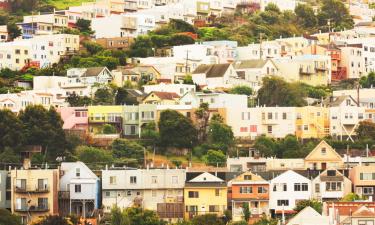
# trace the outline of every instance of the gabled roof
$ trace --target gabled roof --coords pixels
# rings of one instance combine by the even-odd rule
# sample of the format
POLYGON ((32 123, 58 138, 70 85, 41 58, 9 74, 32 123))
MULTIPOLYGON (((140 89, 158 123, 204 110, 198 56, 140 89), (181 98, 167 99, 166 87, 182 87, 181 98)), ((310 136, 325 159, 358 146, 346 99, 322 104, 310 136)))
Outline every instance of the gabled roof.
POLYGON ((274 178, 271 180, 280 179, 285 179, 282 177, 286 177, 290 175, 297 177, 300 177, 302 179, 307 180, 305 179, 309 180, 308 178, 292 170, 288 170, 274 178))
POLYGON ((375 213, 374 211, 369 209, 368 207, 364 206, 360 206, 352 215, 352 217, 368 217, 375 218, 375 213))
POLYGON ((305 160, 313 160, 313 157, 316 152, 321 150, 322 147, 326 147, 327 154, 325 155, 328 155, 328 151, 331 151, 331 154, 332 152, 335 157, 336 155, 337 160, 342 160, 341 156, 324 140, 323 140, 308 154, 305 158, 305 160))
POLYGON ((135 89, 126 89, 127 93, 132 96, 135 97, 142 97, 146 96, 146 92, 145 94, 143 91, 135 89))
POLYGON ((180 98, 176 93, 172 92, 164 92, 152 91, 154 92, 150 92, 145 98, 147 98, 149 96, 153 94, 160 98, 160 99, 165 100, 172 100, 180 98))
POLYGON ((261 59, 258 59, 254 60, 243 60, 235 65, 235 69, 240 69, 257 68, 263 68, 265 64, 269 61, 271 61, 274 66, 276 67, 272 60, 266 59, 267 60, 261 59))
POLYGON ((218 177, 207 172, 205 172, 188 181, 190 183, 219 183, 224 182, 224 180, 223 180, 218 177))
POLYGON ((202 74, 202 73, 206 74, 206 78, 223 77, 226 72, 230 66, 232 64, 227 63, 225 64, 212 64, 206 65, 204 64, 197 67, 193 72, 193 74, 202 74))
POLYGON ((356 104, 357 104, 357 102, 354 98, 349 95, 343 95, 341 96, 335 97, 331 96, 324 99, 322 103, 327 107, 336 107, 341 105, 345 100, 349 98, 356 104))
POLYGON ((312 207, 308 206, 307 206, 291 219, 288 221, 287 225, 303 224, 306 225, 313 225, 317 224, 322 225, 328 225, 330 224, 329 217, 327 216, 323 216, 313 209, 312 207))
POLYGON ((65 171, 65 174, 75 172, 75 168, 80 167, 80 168, 84 168, 88 173, 91 177, 91 178, 95 178, 98 179, 98 177, 87 167, 85 163, 78 161, 76 162, 65 162, 61 163, 61 165, 60 169, 63 171, 65 171))
POLYGON ((104 70, 108 68, 105 67, 89 67, 91 68, 87 68, 86 72, 81 76, 83 77, 90 77, 97 76, 104 70))

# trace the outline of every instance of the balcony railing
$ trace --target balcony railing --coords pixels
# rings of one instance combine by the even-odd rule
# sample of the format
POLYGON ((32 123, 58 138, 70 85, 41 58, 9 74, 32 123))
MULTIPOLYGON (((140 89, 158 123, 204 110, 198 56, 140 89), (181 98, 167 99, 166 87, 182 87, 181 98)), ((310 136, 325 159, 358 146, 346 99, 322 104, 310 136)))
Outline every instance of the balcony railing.
POLYGON ((59 199, 70 199, 70 191, 60 191, 58 195, 59 199))
POLYGON ((49 192, 49 186, 47 185, 43 186, 35 186, 35 187, 33 186, 19 187, 16 186, 14 189, 15 192, 18 193, 45 193, 49 192))
POLYGON ((122 117, 118 116, 119 117, 89 117, 89 123, 122 123, 122 117))
POLYGON ((313 71, 306 69, 300 68, 299 71, 300 74, 303 75, 309 75, 313 74, 313 71))
POLYGON ((47 205, 32 205, 28 207, 24 205, 19 208, 16 207, 15 210, 17 212, 48 212, 49 210, 49 206, 47 205))

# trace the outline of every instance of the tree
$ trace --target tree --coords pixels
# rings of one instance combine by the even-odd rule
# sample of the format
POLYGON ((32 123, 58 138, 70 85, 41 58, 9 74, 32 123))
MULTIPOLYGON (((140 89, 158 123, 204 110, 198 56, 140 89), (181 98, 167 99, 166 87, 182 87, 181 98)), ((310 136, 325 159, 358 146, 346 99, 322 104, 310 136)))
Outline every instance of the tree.
POLYGON ((278 156, 282 156, 282 158, 303 158, 309 153, 301 152, 302 148, 298 141, 297 137, 293 135, 287 135, 287 136, 278 142, 277 150, 277 154, 278 156))
POLYGON ((147 146, 152 146, 154 147, 159 144, 160 135, 156 128, 156 123, 154 122, 150 122, 143 126, 141 130, 141 136, 143 143, 147 146))
POLYGON ((104 134, 114 134, 118 133, 116 131, 116 129, 113 125, 109 124, 105 124, 103 127, 102 132, 104 134))
POLYGON ((11 163, 11 164, 15 163, 19 163, 21 160, 19 156, 14 153, 15 152, 11 150, 13 149, 7 148, 6 147, 2 153, 0 153, 0 163, 11 163))
POLYGON ((22 135, 22 126, 21 122, 14 113, 9 110, 0 110, 0 128, 1 126, 0 133, 0 152, 6 147, 14 148, 18 147, 22 144, 23 140, 22 135))
POLYGON ((114 101, 114 95, 111 89, 107 87, 103 87, 98 89, 97 90, 95 93, 93 102, 97 105, 112 105, 114 101))
POLYGON ((20 36, 21 36, 22 32, 21 31, 15 23, 8 23, 7 26, 8 35, 8 39, 11 41, 20 36))
POLYGON ((375 123, 367 121, 363 121, 359 122, 359 125, 356 130, 357 136, 361 139, 369 138, 370 139, 375 139, 375 123))
POLYGON ((249 203, 247 202, 245 203, 243 203, 242 210, 243 210, 244 218, 245 221, 248 222, 250 218, 251 214, 249 206, 249 203))
POLYGON ((226 158, 225 154, 221 151, 212 150, 208 150, 207 154, 204 156, 204 160, 207 165, 216 166, 222 167, 225 166, 226 158))
POLYGON ((338 0, 323 0, 322 5, 318 14, 318 18, 319 24, 321 26, 329 27, 337 29, 335 30, 349 29, 353 28, 354 22, 348 10, 342 1, 338 0), (330 25, 327 25, 329 21, 330 25))
POLYGON ((115 205, 111 210, 111 224, 114 225, 124 225, 128 223, 127 219, 123 214, 120 208, 115 205))
POLYGON ((207 131, 209 123, 210 112, 208 107, 209 107, 208 103, 201 103, 199 107, 195 112, 197 129, 197 134, 198 142, 201 143, 205 142, 207 138, 207 131))
POLYGON ((169 46, 176 46, 183 45, 194 44, 195 42, 195 40, 191 37, 186 35, 180 34, 182 35, 176 34, 170 38, 168 42, 169 46))
POLYGON ((197 137, 197 132, 190 118, 187 118, 180 113, 176 111, 172 110, 166 110, 161 112, 160 117, 159 124, 159 128, 161 145, 168 147, 187 148, 191 148, 196 141, 197 137))
POLYGON ((253 224, 254 225, 276 225, 278 224, 278 220, 276 219, 268 218, 265 216, 262 217, 262 218, 253 224))
POLYGON ((298 201, 296 207, 294 209, 297 213, 304 209, 305 207, 309 206, 316 210, 317 212, 321 214, 322 212, 322 206, 323 206, 322 202, 315 200, 300 200, 302 201, 298 201))
POLYGON ((111 154, 111 152, 101 149, 92 147, 84 146, 78 146, 76 150, 76 154, 80 162, 81 161, 87 163, 94 163, 98 164, 103 163, 108 164, 113 163, 114 159, 111 154))
POLYGON ((9 211, 6 209, 0 209, 0 224, 3 225, 21 225, 21 218, 18 216, 13 214, 9 211))
POLYGON ((22 132, 23 130, 23 135, 26 145, 38 145, 42 146, 43 151, 47 158, 52 159, 64 152, 65 146, 65 134, 62 128, 63 122, 60 116, 53 107, 47 110, 41 105, 34 105, 30 106, 27 106, 26 109, 20 112, 19 117, 23 125, 22 132))
POLYGON ((298 107, 308 105, 304 99, 307 95, 305 90, 297 83, 288 83, 282 79, 277 77, 264 77, 263 80, 263 86, 259 89, 257 98, 258 98, 261 105, 272 106, 293 106, 298 107))
POLYGON ((82 44, 91 55, 94 55, 102 51, 103 51, 103 47, 99 44, 91 41, 84 41, 82 44))
POLYGON ((148 36, 138 36, 130 47, 129 54, 132 57, 147 57, 152 56, 154 55, 153 48, 154 47, 150 37, 148 36))
POLYGON ((214 146, 221 150, 226 151, 234 144, 234 135, 232 130, 231 127, 222 122, 224 121, 223 120, 220 115, 216 114, 217 115, 214 115, 210 121, 209 126, 208 138, 210 143, 214 146))
POLYGON ((231 89, 230 89, 229 93, 231 94, 244 95, 250 96, 254 93, 253 92, 252 88, 244 85, 239 85, 241 86, 236 86, 231 89))
POLYGON ((68 102, 71 107, 87 106, 91 104, 92 102, 91 98, 84 96, 82 97, 74 93, 71 93, 73 94, 69 94, 66 98, 65 101, 68 102))
POLYGON ((116 89, 115 102, 116 105, 123 105, 127 103, 128 92, 127 91, 125 87, 120 87, 116 89))
POLYGON ((191 75, 186 75, 183 80, 183 84, 194 84, 194 82, 191 75))
POLYGON ((266 157, 275 156, 276 143, 275 142, 272 138, 269 138, 265 136, 261 136, 255 139, 254 148, 258 150, 263 157, 266 157))
POLYGON ((191 220, 192 224, 193 225, 225 225, 225 223, 215 214, 204 214, 206 215, 202 215, 196 216, 191 220))
POLYGON ((135 207, 131 207, 124 210, 125 219, 126 218, 130 219, 128 225, 136 225, 134 224, 141 225, 166 225, 166 221, 160 220, 155 211, 147 210, 141 208, 135 207))
POLYGON ((140 161, 141 162, 143 161, 144 153, 144 149, 141 145, 134 141, 123 139, 117 139, 113 141, 112 145, 111 145, 114 157, 118 158, 122 158, 123 157, 136 159, 140 161))
POLYGON ((80 18, 76 21, 76 26, 79 31, 83 33, 90 34, 94 32, 91 29, 91 21, 89 20, 84 19, 80 18))
POLYGON ((371 72, 366 76, 362 76, 360 79, 360 84, 362 87, 363 88, 370 88, 375 87, 375 72, 371 72))
POLYGON ((308 28, 315 28, 316 26, 318 21, 313 9, 310 5, 306 4, 298 4, 295 9, 294 11, 296 15, 298 20, 302 25, 303 27, 308 28))
POLYGON ((351 202, 361 200, 365 200, 366 198, 355 193, 350 193, 346 195, 340 200, 343 202, 351 202))
POLYGON ((72 225, 72 223, 70 222, 65 218, 61 216, 55 215, 50 215, 45 217, 39 221, 33 223, 33 225, 72 225))
POLYGON ((186 22, 186 21, 179 19, 171 19, 169 23, 169 27, 173 29, 178 32, 190 32, 195 33, 196 31, 195 27, 189 23, 186 22))

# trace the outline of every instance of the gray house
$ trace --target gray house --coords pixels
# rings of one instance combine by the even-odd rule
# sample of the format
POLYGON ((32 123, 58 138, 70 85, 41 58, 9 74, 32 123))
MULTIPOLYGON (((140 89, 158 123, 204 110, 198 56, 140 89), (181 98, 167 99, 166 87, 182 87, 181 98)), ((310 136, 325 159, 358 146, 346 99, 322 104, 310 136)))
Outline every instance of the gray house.
POLYGON ((11 208, 11 188, 10 179, 8 171, 2 170, 0 170, 0 208, 4 208, 9 209, 11 208))

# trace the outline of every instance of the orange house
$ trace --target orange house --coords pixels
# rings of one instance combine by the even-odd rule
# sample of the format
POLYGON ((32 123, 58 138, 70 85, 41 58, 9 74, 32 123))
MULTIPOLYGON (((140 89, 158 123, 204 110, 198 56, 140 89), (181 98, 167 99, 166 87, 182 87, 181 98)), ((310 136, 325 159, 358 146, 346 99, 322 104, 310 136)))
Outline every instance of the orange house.
POLYGON ((248 204, 252 217, 259 217, 263 214, 268 214, 269 210, 268 204, 269 200, 269 183, 260 176, 253 173, 249 171, 242 174, 230 181, 229 185, 231 192, 232 215, 234 221, 239 221, 243 219, 243 208, 244 204, 248 204))

